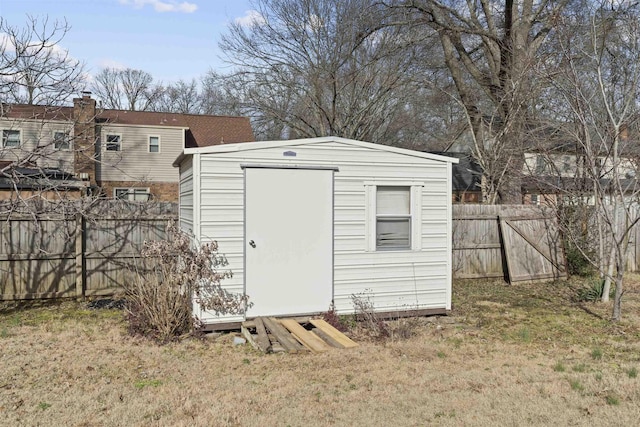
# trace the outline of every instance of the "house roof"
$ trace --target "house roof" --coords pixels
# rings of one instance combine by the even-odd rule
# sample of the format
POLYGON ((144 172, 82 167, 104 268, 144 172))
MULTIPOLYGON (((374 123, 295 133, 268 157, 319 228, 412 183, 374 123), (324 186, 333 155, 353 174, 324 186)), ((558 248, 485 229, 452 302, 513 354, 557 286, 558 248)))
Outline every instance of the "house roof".
POLYGON ((50 189, 54 188, 58 190, 79 189, 88 187, 89 183, 75 178, 73 173, 66 172, 56 168, 41 168, 33 165, 19 166, 14 166, 10 161, 0 161, 0 169, 4 171, 0 173, 0 189, 9 190, 17 189, 21 190, 28 189, 50 189))
MULTIPOLYGON (((136 111, 105 109, 98 109, 96 115, 96 122, 124 125, 139 125, 178 127, 186 129, 185 143, 186 147, 202 147, 220 144, 255 141, 249 118, 236 116, 222 116, 136 111)), ((21 119, 63 121, 73 121, 73 107, 14 104, 2 104, 0 117, 15 119, 21 119)))
POLYGON ((180 156, 173 163, 174 167, 178 167, 182 160, 187 156, 195 154, 224 153, 284 147, 289 146, 320 144, 326 143, 335 142, 376 150, 439 161, 451 163, 458 163, 458 159, 441 155, 423 152, 367 142, 338 137, 330 136, 328 137, 321 137, 289 140, 267 141, 249 142, 234 144, 229 144, 192 148, 186 148, 180 156))
POLYGON ((460 192, 473 191, 481 191, 482 168, 474 158, 469 153, 451 152, 434 152, 434 154, 444 155, 456 158, 459 160, 459 164, 452 164, 452 190, 460 192))
POLYGON ((15 119, 65 121, 69 121, 73 120, 73 107, 61 106, 36 105, 18 104, 6 104, 2 103, 0 107, 0 117, 4 118, 15 119))
MULTIPOLYGON (((590 179, 570 177, 560 177, 541 176, 537 177, 524 177, 522 183, 522 193, 561 194, 565 193, 572 194, 592 194, 593 190, 594 182, 590 179)), ((631 178, 620 179, 618 184, 613 186, 614 182, 611 179, 603 178, 599 180, 600 187, 607 193, 616 191, 617 185, 623 192, 628 193, 637 192, 640 186, 638 180, 631 178)))

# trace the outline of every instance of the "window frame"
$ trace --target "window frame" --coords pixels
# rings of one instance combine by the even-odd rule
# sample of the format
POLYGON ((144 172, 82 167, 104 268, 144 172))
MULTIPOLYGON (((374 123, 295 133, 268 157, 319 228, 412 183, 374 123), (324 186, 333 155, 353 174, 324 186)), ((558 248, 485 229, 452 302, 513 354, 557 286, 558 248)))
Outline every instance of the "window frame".
POLYGON ((20 129, 2 129, 2 135, 1 148, 4 149, 13 149, 20 148, 22 145, 22 130, 20 129), (5 135, 6 132, 17 132, 18 134, 18 145, 7 146, 6 143, 8 139, 5 135))
POLYGON ((375 189, 375 246, 375 251, 395 251, 412 250, 412 245, 412 195, 411 186, 399 185, 377 185, 375 189), (408 199, 407 203, 408 213, 379 213, 378 196, 381 189, 385 189, 406 190, 406 195, 408 199), (408 227, 407 232, 407 244, 392 246, 384 246, 380 245, 379 236, 380 223, 389 223, 391 222, 399 222, 406 223, 408 227))
POLYGON ((150 201, 151 197, 150 187, 113 187, 113 199, 126 201, 133 202, 141 202, 150 201), (135 198, 137 194, 143 194, 143 193, 147 196, 146 200, 136 200, 135 198), (126 197, 119 197, 117 192, 124 192, 126 197))
POLYGON ((104 142, 104 151, 111 152, 121 152, 122 150, 122 135, 123 134, 107 132, 109 133, 105 133, 104 142), (110 142, 108 141, 110 136, 117 136, 118 138, 118 148, 117 150, 109 149, 110 144, 115 144, 114 142, 110 142))
POLYGON ((148 153, 161 153, 161 139, 160 135, 149 135, 148 138, 148 143, 147 147, 148 149, 148 153), (157 151, 152 151, 151 149, 152 145, 151 144, 151 140, 152 138, 156 138, 157 140, 157 151))
POLYGON ((52 136, 53 146, 54 150, 59 151, 71 151, 72 149, 70 132, 68 131, 55 130, 54 132, 53 130, 53 138, 52 136), (56 145, 60 142, 57 138, 58 133, 59 134, 63 134, 64 138, 63 142, 66 144, 66 148, 63 148, 56 145))
POLYGON ((423 226, 422 221, 422 202, 424 197, 423 192, 425 185, 424 181, 416 180, 399 181, 401 180, 383 180, 364 181, 365 201, 365 251, 370 253, 401 252, 412 252, 421 251, 423 246, 422 230, 423 226), (387 249, 377 249, 377 222, 376 218, 377 210, 377 187, 410 187, 409 199, 410 231, 410 247, 387 249))

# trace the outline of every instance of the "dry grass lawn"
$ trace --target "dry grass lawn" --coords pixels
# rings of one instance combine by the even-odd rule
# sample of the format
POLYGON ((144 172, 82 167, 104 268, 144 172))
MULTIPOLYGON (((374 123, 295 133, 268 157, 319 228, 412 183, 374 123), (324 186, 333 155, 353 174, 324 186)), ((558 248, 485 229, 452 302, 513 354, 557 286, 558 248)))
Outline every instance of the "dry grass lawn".
POLYGON ((574 303, 571 297, 578 282, 506 285, 499 282, 458 282, 454 284, 454 310, 450 318, 402 320, 394 324, 395 329, 412 329, 416 334, 409 339, 392 338, 383 342, 365 341, 356 349, 304 355, 260 354, 248 346, 233 346, 230 334, 202 341, 194 339, 163 346, 127 336, 121 312, 113 310, 87 310, 82 304, 70 303, 18 309, 6 306, 0 313, 0 424, 15 426, 120 426, 124 425, 231 426, 335 426, 514 425, 638 425, 640 410, 640 276, 630 276, 623 306, 624 321, 614 325, 609 322, 610 305, 574 303))

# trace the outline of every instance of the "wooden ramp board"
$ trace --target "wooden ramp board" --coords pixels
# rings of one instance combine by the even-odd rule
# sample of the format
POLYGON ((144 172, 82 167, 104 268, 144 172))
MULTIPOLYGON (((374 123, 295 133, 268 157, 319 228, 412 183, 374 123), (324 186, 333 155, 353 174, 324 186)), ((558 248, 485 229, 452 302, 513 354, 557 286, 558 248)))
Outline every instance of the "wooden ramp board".
POLYGON ((258 317, 242 323, 241 328, 242 333, 253 347, 265 353, 274 352, 288 352, 293 353, 311 351, 316 353, 326 351, 332 348, 352 348, 358 345, 322 319, 312 319, 304 317, 277 319, 273 317, 258 317))
POLYGON ((359 345, 353 341, 341 332, 322 319, 311 319, 310 323, 321 331, 326 334, 337 342, 341 344, 345 348, 351 348, 356 347, 359 345))
POLYGON ((294 353, 302 351, 307 351, 307 349, 292 337, 290 333, 280 324, 276 318, 270 317, 262 318, 262 319, 266 328, 275 336, 285 350, 291 353, 294 353))
POLYGON ((268 336, 263 322, 261 318, 257 318, 251 325, 247 325, 243 323, 241 326, 241 332, 252 346, 257 349, 265 353, 272 351, 272 344, 268 336), (255 334, 252 334, 250 330, 251 328, 255 328, 255 334))
POLYGON ((316 335, 308 331, 293 319, 280 319, 280 323, 293 334, 292 335, 302 344, 314 352, 323 352, 328 350, 329 346, 316 335))

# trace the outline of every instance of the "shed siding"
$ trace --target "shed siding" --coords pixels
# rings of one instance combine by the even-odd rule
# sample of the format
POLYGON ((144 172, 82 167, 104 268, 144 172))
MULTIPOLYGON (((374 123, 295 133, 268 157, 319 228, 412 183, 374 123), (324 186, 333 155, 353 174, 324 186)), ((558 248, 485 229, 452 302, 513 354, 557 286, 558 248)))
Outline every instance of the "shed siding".
POLYGON ((193 227, 194 221, 193 213, 194 213, 193 168, 193 159, 190 157, 185 159, 180 168, 179 208, 180 222, 180 227, 183 232, 190 234, 192 234, 194 229, 193 227))
POLYGON ((184 129, 175 127, 132 126, 109 124, 100 127, 98 148, 100 159, 104 166, 98 169, 97 181, 106 181, 178 182, 179 178, 178 172, 172 165, 173 160, 181 153, 184 147, 184 129), (106 134, 114 134, 121 135, 121 152, 105 151, 106 134), (160 140, 160 152, 149 152, 149 136, 158 136, 160 140))
MULTIPOLYGON (((353 312, 352 295, 359 295, 370 300, 378 311, 389 311, 406 309, 451 308, 448 295, 450 271, 450 233, 448 226, 450 176, 446 162, 375 150, 339 142, 312 144, 224 153, 199 154, 200 162, 200 236, 203 241, 216 240, 219 244, 220 252, 226 255, 233 277, 222 282, 223 287, 232 292, 243 293, 244 207, 244 174, 241 164, 317 166, 339 167, 339 171, 335 173, 334 208, 334 298, 336 309, 341 313, 353 312), (366 183, 380 185, 418 185, 423 203, 419 213, 414 212, 420 220, 421 251, 367 251, 367 224, 366 183), (295 151, 296 157, 283 157, 284 151, 295 151)), ((202 312, 202 319, 206 322, 239 320, 230 318, 219 319, 202 312)))

